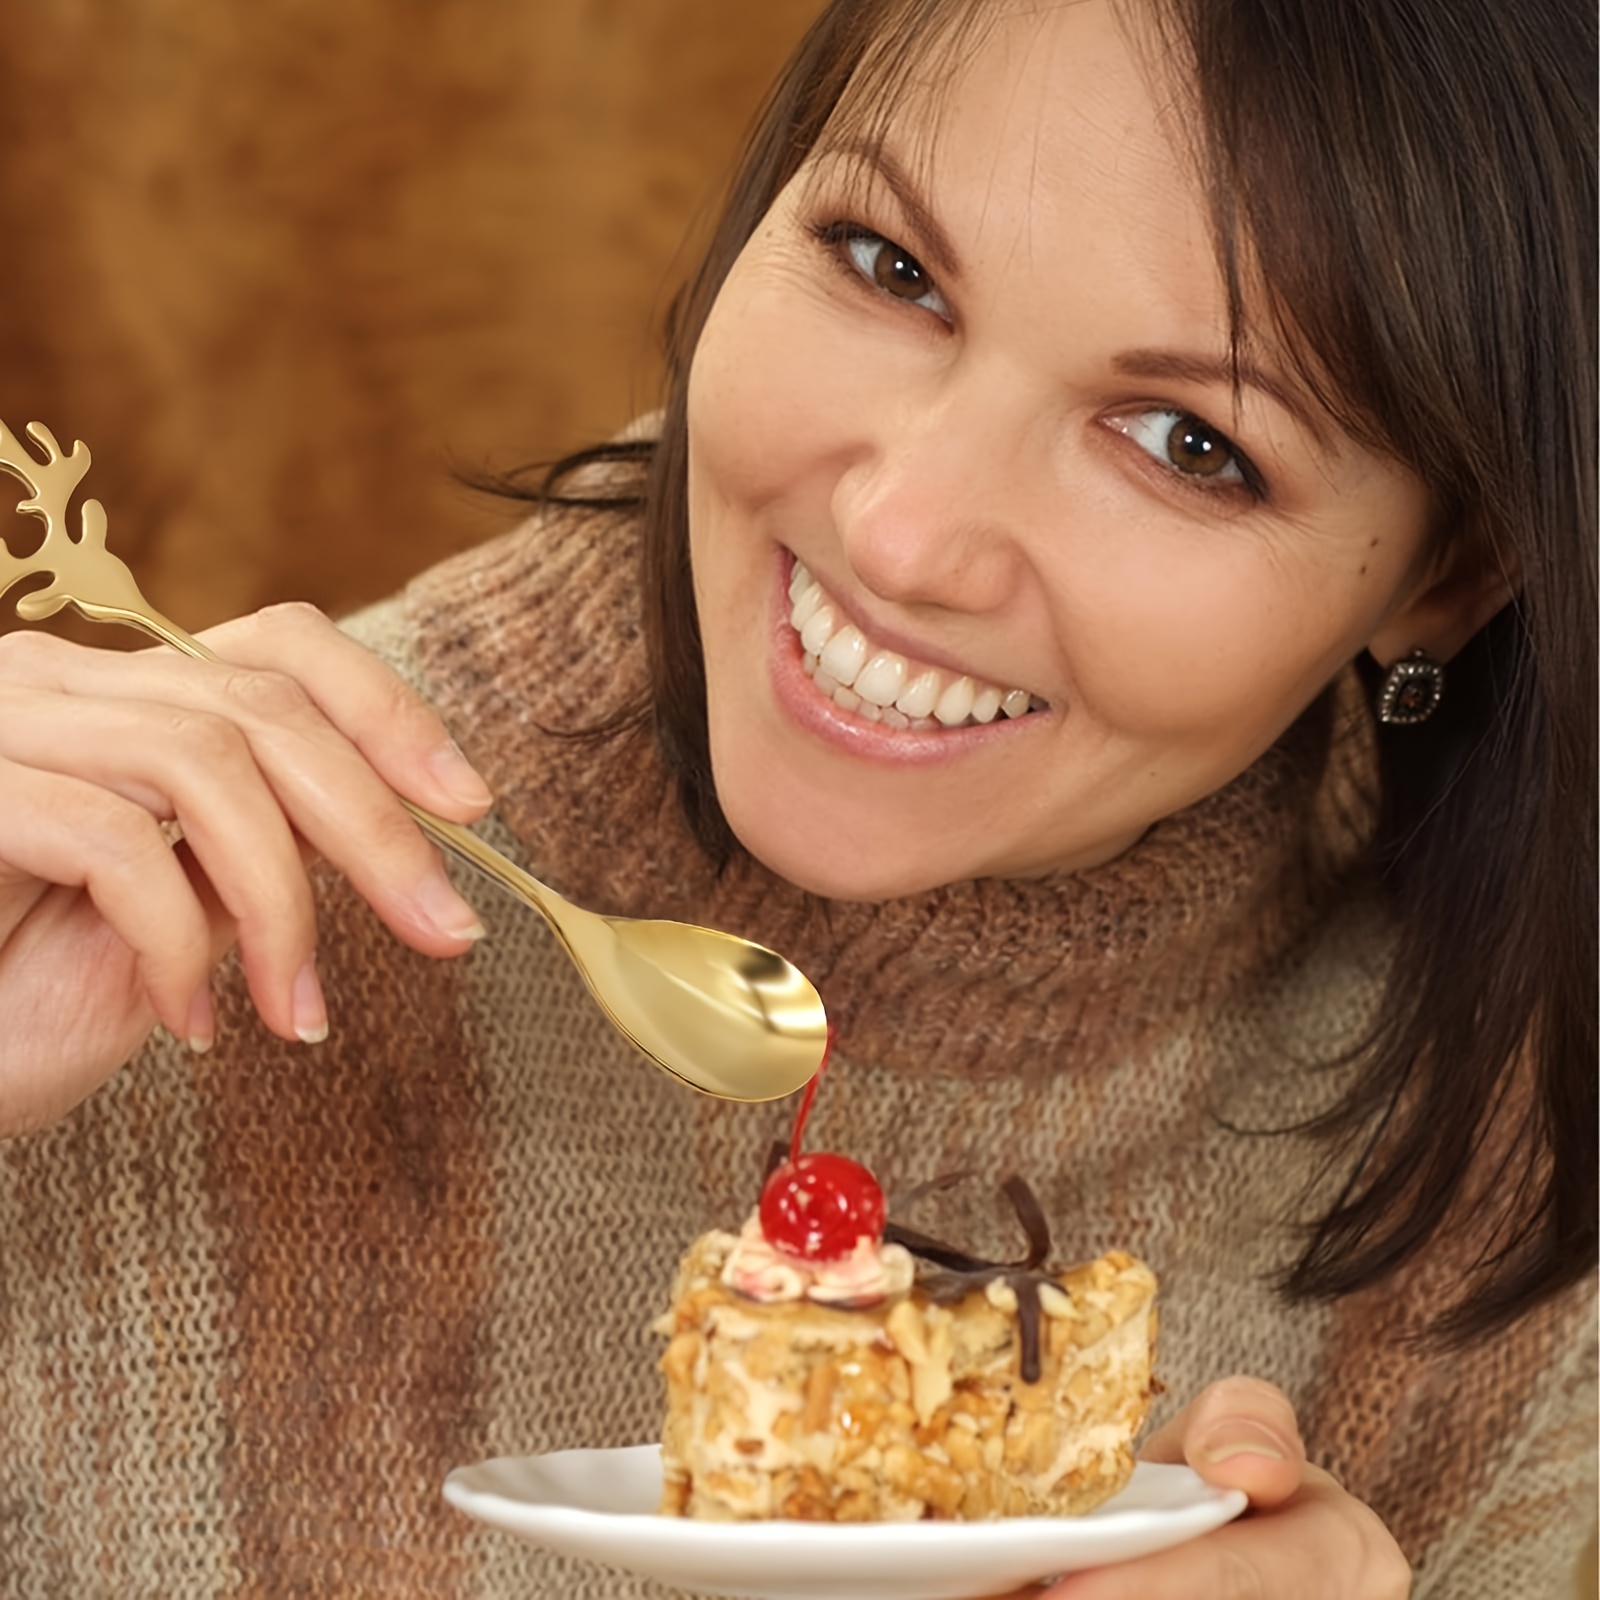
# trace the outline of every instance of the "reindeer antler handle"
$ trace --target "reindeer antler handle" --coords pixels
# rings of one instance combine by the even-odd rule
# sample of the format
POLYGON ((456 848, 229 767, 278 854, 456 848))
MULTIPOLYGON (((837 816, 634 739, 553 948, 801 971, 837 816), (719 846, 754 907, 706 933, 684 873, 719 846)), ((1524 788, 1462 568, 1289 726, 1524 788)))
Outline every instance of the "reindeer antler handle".
POLYGON ((0 421, 0 469, 20 480, 32 493, 17 504, 16 511, 42 518, 46 528, 45 540, 31 556, 18 558, 0 538, 0 599, 26 578, 48 576, 51 582, 17 596, 15 614, 28 623, 46 620, 70 604, 90 620, 132 626, 191 655, 214 660, 212 651, 157 612, 142 595, 127 565, 106 549, 107 518, 99 500, 85 500, 80 511, 81 535, 75 540, 68 531, 68 503, 90 466, 90 452, 80 439, 65 456, 50 430, 37 422, 28 423, 25 432, 46 454, 42 461, 0 421))

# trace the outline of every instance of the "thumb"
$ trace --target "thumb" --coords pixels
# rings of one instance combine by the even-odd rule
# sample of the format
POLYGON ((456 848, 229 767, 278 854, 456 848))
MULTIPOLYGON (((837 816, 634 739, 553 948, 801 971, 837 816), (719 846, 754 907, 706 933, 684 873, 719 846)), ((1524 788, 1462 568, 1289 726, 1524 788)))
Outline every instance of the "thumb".
POLYGON ((1213 1487, 1243 1489, 1254 1508, 1271 1508, 1290 1498, 1301 1485, 1305 1466, 1305 1450, 1291 1402, 1279 1388, 1264 1381, 1247 1377, 1230 1377, 1209 1385, 1148 1441, 1141 1453, 1146 1460, 1188 1465, 1213 1487))

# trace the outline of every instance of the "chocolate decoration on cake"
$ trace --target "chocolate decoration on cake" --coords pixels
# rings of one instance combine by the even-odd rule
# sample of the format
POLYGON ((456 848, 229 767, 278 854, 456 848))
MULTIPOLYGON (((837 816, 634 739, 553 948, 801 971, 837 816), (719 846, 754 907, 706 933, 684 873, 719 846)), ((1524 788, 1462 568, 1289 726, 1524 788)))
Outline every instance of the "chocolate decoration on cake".
MULTIPOLYGON (((1050 1252, 1049 1224, 1030 1186, 1019 1175, 1010 1175, 1000 1186, 1027 1238, 1028 1250, 1019 1261, 990 1262, 889 1220, 884 1239, 899 1243, 921 1260, 932 1263, 935 1270, 918 1272, 917 1281, 935 1304, 951 1304, 996 1280, 1005 1283, 1016 1296, 1020 1344, 1020 1375, 1025 1383, 1036 1383, 1041 1375, 1040 1334, 1042 1311, 1039 1288, 1056 1280, 1041 1270, 1050 1252)), ((907 1198, 907 1204, 970 1175, 961 1172, 925 1185, 907 1198)))
MULTIPOLYGON (((917 1282, 935 1303, 949 1305, 995 1281, 1003 1282, 1015 1294, 1020 1344, 1020 1375, 1025 1383, 1037 1383, 1042 1371, 1040 1344, 1042 1309, 1038 1295, 1042 1286, 1056 1281, 1041 1269, 1049 1257, 1051 1240, 1048 1222, 1030 1186, 1020 1175, 1009 1175, 1000 1185, 1029 1244, 1024 1256, 1014 1261, 993 1261, 975 1255, 894 1221, 892 1216, 883 1229, 883 1240, 901 1245, 933 1270, 918 1267, 917 1282)), ((929 1194, 939 1192, 973 1176, 972 1172, 962 1171, 932 1179, 894 1202, 891 1209, 906 1209, 929 1194)), ((768 1152, 762 1183, 788 1158, 789 1146, 775 1140, 768 1152)))

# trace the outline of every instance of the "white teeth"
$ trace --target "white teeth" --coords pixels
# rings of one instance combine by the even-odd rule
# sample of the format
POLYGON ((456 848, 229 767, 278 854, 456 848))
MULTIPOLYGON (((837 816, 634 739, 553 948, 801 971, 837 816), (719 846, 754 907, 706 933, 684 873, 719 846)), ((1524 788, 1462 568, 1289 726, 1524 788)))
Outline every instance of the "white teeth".
POLYGON ((820 657, 823 648, 837 629, 837 620, 831 607, 822 603, 800 630, 801 641, 805 650, 820 657))
POLYGON ((934 717, 945 726, 952 727, 964 722, 971 713, 974 699, 974 686, 970 678, 963 676, 948 685, 940 695, 933 711, 934 717))
POLYGON ((806 588, 793 600, 791 614, 791 624, 797 631, 801 630, 823 604, 824 593, 820 585, 813 583, 808 584, 806 588))
POLYGON ((819 666, 842 685, 852 685, 865 662, 867 651, 867 642, 861 631, 852 625, 846 625, 833 636, 819 653, 819 666))
POLYGON ((908 668, 904 658, 892 652, 879 652, 868 661, 854 680, 853 686, 862 697, 882 707, 892 707, 905 684, 908 668))
POLYGON ((975 722, 982 724, 992 722, 999 711, 1002 700, 1002 691, 992 686, 984 686, 975 694, 970 714, 975 722))
POLYGON ((846 710, 891 727, 932 728, 991 723, 998 715, 1014 718, 1047 706, 1026 690, 1002 688, 964 675, 953 678, 937 668, 914 669, 904 656, 890 650, 876 650, 857 627, 841 620, 823 589, 797 560, 789 579, 790 623, 801 639, 805 668, 819 691, 846 710))
POLYGON ((930 715, 939 697, 941 682, 939 674, 932 670, 927 670, 914 677, 896 698, 895 706, 910 719, 926 718, 930 715))

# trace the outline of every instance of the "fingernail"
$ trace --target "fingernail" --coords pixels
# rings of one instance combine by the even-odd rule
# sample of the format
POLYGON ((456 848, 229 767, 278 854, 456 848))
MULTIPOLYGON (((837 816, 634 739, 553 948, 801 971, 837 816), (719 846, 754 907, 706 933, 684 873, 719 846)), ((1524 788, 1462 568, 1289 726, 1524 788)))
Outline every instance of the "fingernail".
POLYGON ((329 1030, 324 996, 315 967, 308 964, 295 978, 292 991, 292 1020, 297 1037, 306 1044, 322 1043, 327 1037, 329 1030))
POLYGON ((433 752, 429 764, 433 775, 450 794, 464 805, 474 807, 487 807, 493 800, 492 793, 453 741, 448 741, 433 752))
POLYGON ((1199 1454, 1207 1463, 1216 1464, 1244 1455, 1253 1455, 1267 1459, 1283 1460, 1288 1458, 1288 1451, 1281 1439, 1264 1426, 1245 1419, 1233 1419, 1218 1428, 1214 1436, 1201 1447, 1199 1454))
POLYGON ((426 879, 416 892, 416 901, 425 918, 439 931, 453 938, 476 941, 485 937, 486 931, 476 912, 459 894, 443 872, 436 876, 426 879))
POLYGON ((203 985, 196 993, 190 1004, 186 1028, 186 1041, 190 1050, 198 1054, 204 1054, 212 1048, 215 1041, 215 1014, 209 988, 203 985))

